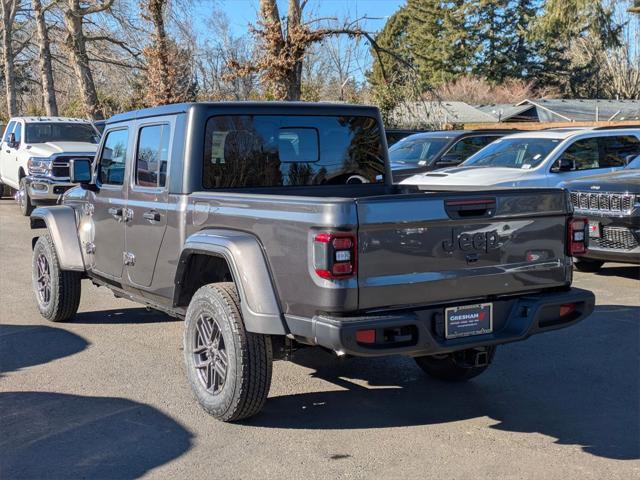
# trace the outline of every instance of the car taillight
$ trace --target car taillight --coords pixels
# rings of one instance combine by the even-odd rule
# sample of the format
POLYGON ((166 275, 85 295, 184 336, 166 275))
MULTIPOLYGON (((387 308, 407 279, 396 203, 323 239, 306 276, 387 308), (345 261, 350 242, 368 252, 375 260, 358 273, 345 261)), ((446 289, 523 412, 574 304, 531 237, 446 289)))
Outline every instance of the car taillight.
POLYGON ((314 238, 314 268, 317 275, 324 279, 337 280, 348 278, 355 276, 357 271, 357 257, 356 238, 354 234, 350 233, 317 233, 314 238))
POLYGON ((568 236, 567 239, 567 254, 570 256, 580 256, 586 254, 588 249, 588 241, 589 237, 588 232, 589 223, 587 218, 574 218, 569 219, 567 227, 568 236))

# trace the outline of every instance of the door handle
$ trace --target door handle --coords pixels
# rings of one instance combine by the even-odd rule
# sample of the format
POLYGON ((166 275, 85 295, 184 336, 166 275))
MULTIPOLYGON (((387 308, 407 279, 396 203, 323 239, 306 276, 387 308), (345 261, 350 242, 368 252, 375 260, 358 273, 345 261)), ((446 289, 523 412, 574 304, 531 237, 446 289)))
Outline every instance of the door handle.
POLYGON ((144 213, 143 216, 144 219, 154 222, 156 222, 160 221, 161 215, 160 217, 160 213, 154 210, 151 210, 144 213))
POLYGON ((108 209, 108 213, 118 220, 119 222, 122 218, 123 212, 123 209, 121 208, 115 208, 113 207, 108 209))

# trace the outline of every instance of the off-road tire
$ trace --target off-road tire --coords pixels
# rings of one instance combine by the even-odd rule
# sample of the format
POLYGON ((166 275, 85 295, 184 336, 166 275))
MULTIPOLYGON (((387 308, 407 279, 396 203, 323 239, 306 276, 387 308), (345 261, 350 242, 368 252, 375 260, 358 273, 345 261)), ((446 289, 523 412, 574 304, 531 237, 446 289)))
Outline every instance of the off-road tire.
POLYGON ((603 267, 604 261, 597 260, 583 259, 574 259, 574 265, 576 269, 582 272, 593 273, 597 272, 603 267))
POLYGON ((69 320, 77 313, 81 295, 81 274, 78 272, 61 270, 54 245, 48 233, 43 236, 39 237, 34 247, 32 261, 32 281, 36 304, 41 315, 48 320, 54 322, 60 322, 69 320), (41 255, 47 260, 50 284, 50 291, 49 300, 45 301, 39 292, 39 283, 40 273, 38 269, 38 262, 41 255))
MULTIPOLYGON (((415 357, 414 360, 421 369, 430 376, 439 380, 450 382, 461 382, 469 380, 477 376, 486 371, 489 365, 473 367, 462 366, 454 360, 454 354, 449 354, 445 356, 429 356, 415 357)), ((495 355, 495 347, 492 347, 489 352, 490 360, 495 355)))
POLYGON ((34 208, 34 206, 31 201, 26 184, 26 179, 24 176, 20 181, 20 195, 21 195, 19 204, 21 212, 23 216, 30 216, 34 208))
POLYGON ((268 395, 271 382, 273 357, 270 336, 247 332, 243 322, 238 294, 235 285, 229 282, 207 284, 195 293, 187 309, 184 336, 184 356, 188 380, 197 399, 205 411, 221 421, 232 422, 250 417, 258 413, 263 407, 268 395), (199 338, 198 323, 207 317, 218 324, 215 328, 219 328, 226 353, 227 364, 224 382, 217 393, 209 390, 196 365, 201 359, 196 352, 199 338))

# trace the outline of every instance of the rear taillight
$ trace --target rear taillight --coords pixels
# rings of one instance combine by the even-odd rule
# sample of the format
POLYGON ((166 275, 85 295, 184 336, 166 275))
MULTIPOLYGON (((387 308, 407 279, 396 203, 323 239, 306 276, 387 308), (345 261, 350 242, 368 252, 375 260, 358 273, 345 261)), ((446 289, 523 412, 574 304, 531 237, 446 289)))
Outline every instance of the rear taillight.
POLYGON ((569 219, 567 227, 568 236, 567 237, 567 254, 570 256, 580 256, 586 254, 588 249, 588 231, 589 223, 587 218, 574 218, 569 219))
POLYGON ((317 275, 324 279, 337 280, 349 278, 355 276, 357 271, 357 257, 356 238, 354 234, 350 233, 317 233, 314 238, 314 268, 317 275))

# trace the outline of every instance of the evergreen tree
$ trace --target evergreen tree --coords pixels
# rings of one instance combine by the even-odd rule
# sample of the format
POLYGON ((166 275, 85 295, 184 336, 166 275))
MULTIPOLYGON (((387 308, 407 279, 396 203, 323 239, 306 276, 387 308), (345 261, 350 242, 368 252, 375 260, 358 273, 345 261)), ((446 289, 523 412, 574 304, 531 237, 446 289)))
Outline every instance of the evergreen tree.
POLYGON ((601 85, 600 70, 596 57, 606 49, 618 46, 622 27, 614 21, 612 8, 606 8, 601 0, 546 0, 542 14, 535 21, 531 34, 531 39, 536 42, 541 60, 539 81, 543 84, 559 87, 564 95, 574 97, 595 97, 600 96, 601 85))
MULTIPOLYGON (((404 59, 409 63, 411 55, 407 42, 407 35, 409 22, 409 18, 406 7, 401 7, 397 12, 390 16, 382 30, 376 35, 375 40, 380 47, 393 52, 404 59)), ((406 76, 403 72, 406 68, 396 57, 383 52, 376 52, 372 47, 371 52, 374 62, 371 70, 367 76, 370 83, 374 88, 380 88, 390 85, 400 85, 404 84, 406 76)))
POLYGON ((412 58, 423 81, 426 85, 436 86, 447 82, 461 74, 468 73, 477 49, 472 40, 472 34, 466 29, 466 0, 445 1, 437 0, 408 0, 406 8, 409 19, 409 25, 407 39, 412 58))

